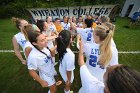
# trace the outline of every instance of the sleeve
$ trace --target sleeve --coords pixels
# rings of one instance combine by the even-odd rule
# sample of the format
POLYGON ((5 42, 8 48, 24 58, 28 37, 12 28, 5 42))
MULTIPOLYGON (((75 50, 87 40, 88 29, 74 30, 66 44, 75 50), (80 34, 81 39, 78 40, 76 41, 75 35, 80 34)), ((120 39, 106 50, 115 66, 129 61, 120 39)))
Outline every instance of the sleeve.
POLYGON ((115 65, 118 64, 118 49, 117 51, 116 47, 112 47, 112 56, 109 66, 115 65))
POLYGON ((73 71, 75 68, 75 56, 67 56, 66 61, 67 61, 66 64, 66 70, 69 71, 73 71))
POLYGON ((91 75, 91 74, 88 69, 86 65, 84 65, 80 67, 80 75, 83 88, 84 87, 89 86, 90 83, 95 83, 95 84, 101 81, 98 80, 98 79, 91 75))
POLYGON ((36 59, 29 56, 27 61, 27 65, 29 70, 37 70, 37 60, 36 59))
POLYGON ((25 53, 25 49, 28 47, 34 48, 33 47, 33 45, 28 41, 27 41, 24 46, 23 50, 25 53))

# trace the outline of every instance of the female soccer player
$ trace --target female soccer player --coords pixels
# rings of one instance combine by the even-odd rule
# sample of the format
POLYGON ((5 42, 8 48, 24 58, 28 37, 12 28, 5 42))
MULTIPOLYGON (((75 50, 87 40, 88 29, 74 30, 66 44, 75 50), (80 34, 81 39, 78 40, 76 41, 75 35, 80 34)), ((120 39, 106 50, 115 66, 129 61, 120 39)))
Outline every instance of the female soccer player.
POLYGON ((26 39, 23 33, 23 30, 24 26, 28 24, 28 22, 26 20, 18 18, 13 17, 12 20, 16 25, 16 27, 19 28, 17 29, 21 31, 19 32, 15 35, 14 36, 12 40, 13 45, 15 54, 22 63, 22 64, 26 64, 26 61, 22 56, 20 52, 20 46, 21 46, 23 50, 25 45, 25 44, 27 40, 26 39))
POLYGON ((85 54, 86 58, 86 64, 88 68, 92 75, 93 75, 100 80, 103 81, 103 75, 105 72, 107 67, 109 66, 118 64, 118 52, 117 48, 112 46, 111 43, 112 38, 114 30, 113 32, 112 30, 107 28, 107 27, 99 25, 99 26, 96 27, 93 33, 94 42, 96 43, 87 43, 82 45, 84 46, 83 50, 85 54))
POLYGON ((36 81, 40 83, 42 87, 49 87, 50 90, 49 93, 55 93, 56 91, 55 79, 54 78, 55 73, 54 62, 52 61, 52 57, 50 52, 49 49, 46 48, 47 44, 46 37, 45 35, 38 32, 32 32, 28 33, 28 38, 31 43, 34 47, 31 51, 28 57, 28 63, 27 61, 28 65, 29 73, 36 81), (39 75, 38 75, 36 71, 40 72, 39 73, 39 75))
POLYGON ((64 92, 66 93, 70 93, 70 86, 73 81, 74 77, 74 73, 73 71, 75 68, 75 64, 74 66, 75 62, 75 56, 71 49, 70 48, 70 44, 72 40, 70 31, 64 30, 60 32, 58 38, 56 39, 57 43, 57 49, 59 57, 60 64, 59 67, 59 71, 62 77, 65 82, 65 87, 64 92))
POLYGON ((80 73, 81 80, 83 89, 78 93, 139 93, 140 91, 140 83, 139 79, 140 77, 140 73, 126 66, 122 65, 116 65, 108 67, 105 73, 103 78, 104 80, 102 81, 98 80, 95 76, 91 75, 91 74, 88 69, 85 63, 84 62, 83 53, 83 49, 80 45, 79 57, 80 73))

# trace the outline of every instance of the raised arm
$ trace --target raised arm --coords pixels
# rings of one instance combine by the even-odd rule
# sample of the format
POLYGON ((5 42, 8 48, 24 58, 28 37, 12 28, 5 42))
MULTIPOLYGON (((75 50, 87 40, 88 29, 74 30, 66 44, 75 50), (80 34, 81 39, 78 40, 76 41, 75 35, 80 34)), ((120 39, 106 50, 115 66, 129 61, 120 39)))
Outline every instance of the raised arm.
POLYGON ((83 49, 83 45, 81 41, 79 43, 79 55, 78 62, 80 67, 84 65, 85 63, 84 62, 83 49))
POLYGON ((79 57, 78 61, 80 68, 80 74, 82 85, 83 86, 87 88, 90 84, 90 83, 94 83, 99 81, 93 76, 92 76, 87 67, 84 61, 83 50, 83 46, 82 42, 79 42, 80 49, 79 52, 79 57))
POLYGON ((66 83, 65 90, 69 90, 71 85, 71 79, 72 71, 68 71, 66 72, 67 76, 67 80, 66 83))
POLYGON ((55 51, 57 47, 57 45, 54 46, 54 47, 50 49, 50 50, 52 57, 55 57, 55 51))
POLYGON ((77 28, 75 24, 73 23, 71 17, 69 20, 70 25, 73 30, 76 30, 77 28))

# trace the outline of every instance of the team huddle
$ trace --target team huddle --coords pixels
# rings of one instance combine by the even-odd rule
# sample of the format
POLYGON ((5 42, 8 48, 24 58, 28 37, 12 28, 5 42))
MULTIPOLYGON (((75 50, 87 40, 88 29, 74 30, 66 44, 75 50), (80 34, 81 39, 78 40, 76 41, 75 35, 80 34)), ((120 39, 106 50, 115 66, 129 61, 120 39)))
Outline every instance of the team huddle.
POLYGON ((140 91, 139 87, 140 83, 138 83, 140 76, 140 74, 126 66, 122 65, 118 63, 118 51, 114 42, 113 37, 115 29, 115 25, 111 23, 109 17, 101 16, 100 17, 98 13, 94 16, 88 15, 85 17, 79 16, 77 20, 74 16, 70 17, 64 16, 62 21, 57 17, 53 23, 51 15, 47 17, 46 20, 39 19, 35 20, 35 23, 33 24, 28 23, 26 20, 18 18, 12 18, 12 21, 16 23, 16 27, 21 31, 14 36, 12 41, 13 41, 14 50, 16 55, 22 63, 27 65, 30 74, 33 79, 40 83, 42 87, 49 87, 48 93, 59 93, 56 88, 63 82, 55 79, 56 76, 60 73, 63 80, 65 82, 64 93, 70 93, 70 89, 74 79, 75 59, 75 55, 71 48, 76 42, 76 46, 79 50, 78 63, 80 67, 80 75, 82 86, 77 93, 139 93, 140 91), (54 66, 58 64, 54 61, 57 53, 59 60, 59 72, 56 71, 54 66), (24 53, 25 59, 22 56, 20 52, 20 45, 22 48, 24 53), (84 57, 87 60, 84 63, 84 57), (130 77, 131 81, 128 79, 130 77))

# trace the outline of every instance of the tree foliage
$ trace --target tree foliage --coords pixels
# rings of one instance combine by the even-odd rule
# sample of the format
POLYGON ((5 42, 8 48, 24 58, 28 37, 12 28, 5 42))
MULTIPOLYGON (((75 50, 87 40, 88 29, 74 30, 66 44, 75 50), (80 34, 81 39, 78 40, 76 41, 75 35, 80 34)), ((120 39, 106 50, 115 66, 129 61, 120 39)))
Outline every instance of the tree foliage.
POLYGON ((108 4, 120 4, 122 6, 125 0, 0 0, 0 9, 1 7, 0 13, 0 15, 1 13, 0 18, 5 17, 18 16, 22 17, 20 16, 25 16, 26 10, 28 8, 41 8, 56 7, 72 6, 78 6, 93 5, 108 4))

